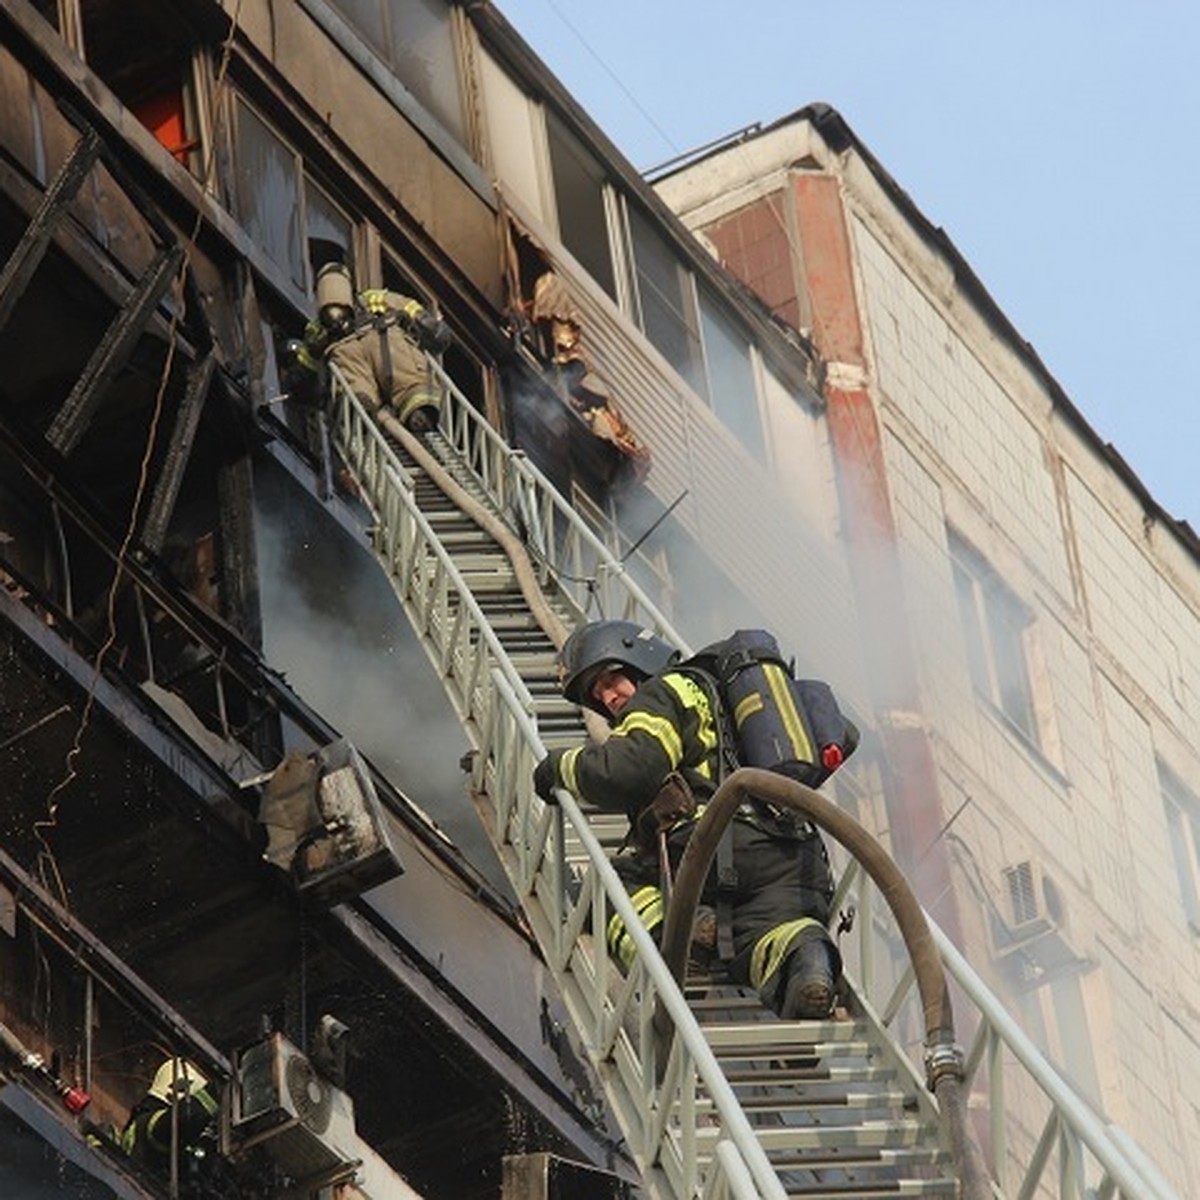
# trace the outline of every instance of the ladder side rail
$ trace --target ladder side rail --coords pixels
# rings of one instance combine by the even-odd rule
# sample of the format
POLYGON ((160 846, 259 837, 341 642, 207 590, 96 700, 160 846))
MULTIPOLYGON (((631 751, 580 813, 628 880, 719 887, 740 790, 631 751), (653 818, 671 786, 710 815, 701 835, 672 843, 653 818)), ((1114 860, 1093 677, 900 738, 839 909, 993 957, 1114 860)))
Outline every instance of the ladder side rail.
POLYGON ((442 415, 442 434, 503 514, 516 508, 534 552, 556 575, 560 586, 583 612, 588 612, 598 592, 600 603, 599 617, 624 617, 650 627, 688 653, 688 649, 663 612, 585 521, 568 505, 559 492, 523 452, 508 445, 465 396, 435 358, 427 356, 431 369, 448 392, 442 415))
MULTIPOLYGON (((648 1167, 678 1152, 671 1127, 686 1128, 687 1113, 695 1113, 696 1087, 702 1087, 720 1123, 720 1136, 732 1144, 754 1187, 747 1192, 739 1182, 728 1185, 730 1197, 784 1197, 782 1186, 694 1016, 582 810, 568 792, 559 792, 559 805, 547 806, 533 792, 532 766, 545 752, 535 722, 504 674, 496 672, 496 710, 507 710, 503 720, 492 720, 486 763, 481 753, 475 764, 477 790, 486 796, 497 821, 507 813, 506 827, 497 830, 517 862, 517 876, 527 881, 530 917, 564 997, 585 1009, 573 1014, 603 1077, 625 1094, 614 1106, 638 1126, 629 1142, 640 1159, 648 1167), (594 986, 610 969, 603 936, 585 938, 575 909, 582 904, 602 930, 613 913, 621 918, 638 949, 630 975, 614 1001, 609 988, 594 986), (573 899, 565 885, 556 856, 545 847, 553 828, 567 824, 587 857, 586 885, 573 899), (654 1012, 660 1002, 673 1021, 675 1068, 657 1082, 654 1012), (627 1009, 614 1038, 608 1035, 622 995, 627 1009), (628 1037, 629 1016, 636 1015, 637 1036, 628 1037), (529 770, 504 770, 504 763, 523 762, 529 770)), ((681 1168, 684 1179, 700 1179, 693 1141, 682 1139, 693 1159, 681 1168)), ((703 1164, 706 1172, 723 1170, 718 1159, 703 1164)), ((673 1194, 692 1196, 695 1188, 673 1194)))
MULTIPOLYGON (((969 1011, 957 1015, 961 1026, 975 1028, 966 1083, 976 1087, 978 1066, 986 1061, 993 1183, 1000 1195, 1034 1196, 1052 1162, 1058 1175, 1053 1187, 1062 1198, 1092 1196, 1089 1186, 1111 1191, 1128 1200, 1180 1200, 1160 1176, 1145 1169, 1116 1139, 1106 1125, 1059 1074, 946 935, 926 913, 931 933, 947 974, 957 987, 956 999, 969 1001, 969 1011), (1046 1107, 1046 1124, 1014 1193, 1008 1191, 1007 1177, 1013 1168, 1010 1146, 1031 1140, 1031 1113, 1024 1104, 1014 1113, 1007 1102, 1013 1099, 1009 1076, 1014 1070, 1046 1107), (1072 1191, 1059 1191, 1069 1179, 1072 1191)), ((858 978, 847 968, 848 977, 864 1008, 864 1017, 882 1031, 888 1045, 902 1047, 901 1037, 893 1027, 905 1004, 916 996, 912 971, 902 972, 896 982, 881 977, 872 967, 880 934, 879 919, 887 918, 887 906, 873 903, 875 885, 851 858, 835 890, 835 906, 854 895, 857 905, 854 952, 870 969, 858 978)))
POLYGON ((486 701, 492 689, 488 683, 492 669, 501 670, 525 711, 533 712, 533 700, 475 598, 416 502, 410 477, 379 428, 346 385, 336 367, 331 365, 331 394, 336 402, 334 428, 340 449, 357 475, 363 461, 380 464, 367 478, 359 477, 364 499, 378 523, 375 533, 376 552, 383 558, 405 610, 440 675, 460 719, 478 739, 478 729, 487 724, 486 701))
POLYGON ((1136 1164, 1111 1134, 1105 1124, 1066 1082, 983 982, 950 939, 931 919, 930 928, 946 969, 974 1006, 973 1015, 986 1024, 1008 1052, 1046 1096, 1067 1134, 1064 1154, 1082 1148, 1119 1190, 1119 1194, 1134 1200, 1179 1200, 1162 1180, 1151 1177, 1136 1164))

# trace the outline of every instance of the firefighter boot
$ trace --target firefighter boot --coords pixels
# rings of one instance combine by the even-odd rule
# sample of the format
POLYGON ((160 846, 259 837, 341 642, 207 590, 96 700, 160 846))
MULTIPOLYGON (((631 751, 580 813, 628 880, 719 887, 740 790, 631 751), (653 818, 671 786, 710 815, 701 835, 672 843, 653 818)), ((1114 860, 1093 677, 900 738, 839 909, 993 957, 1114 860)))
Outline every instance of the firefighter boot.
POLYGON ((823 939, 813 939, 805 942, 790 953, 782 968, 777 1011, 784 1020, 810 1019, 822 1019, 829 1016, 835 999, 835 974, 830 945, 823 939))

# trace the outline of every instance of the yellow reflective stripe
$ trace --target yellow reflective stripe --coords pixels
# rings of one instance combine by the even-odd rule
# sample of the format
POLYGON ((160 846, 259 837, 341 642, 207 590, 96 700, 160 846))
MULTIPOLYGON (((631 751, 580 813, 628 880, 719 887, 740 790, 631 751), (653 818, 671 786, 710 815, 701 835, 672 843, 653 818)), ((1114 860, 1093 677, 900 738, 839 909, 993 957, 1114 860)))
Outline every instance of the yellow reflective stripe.
POLYGON ((213 1116, 218 1112, 219 1106, 219 1102, 206 1086, 193 1094, 200 1103, 208 1115, 213 1116))
POLYGON ((759 991, 779 968, 801 931, 810 926, 823 927, 815 918, 804 917, 775 927, 759 938, 753 949, 749 969, 750 984, 759 991))
MULTIPOLYGON (((663 903, 661 890, 655 886, 644 886, 631 894, 630 898, 641 921, 648 931, 652 931, 663 921, 663 903)), ((609 950, 618 960, 623 968, 628 968, 636 954, 636 945, 628 933, 624 922, 619 914, 614 914, 609 920, 606 931, 606 939, 609 950)))
POLYGON ((694 769, 705 778, 712 778, 712 757, 715 753, 718 741, 711 704, 704 688, 688 675, 669 673, 662 677, 663 681, 675 694, 684 706, 695 711, 698 719, 696 736, 705 752, 702 761, 694 765, 694 769))
POLYGON ((668 759, 671 769, 675 768, 683 758, 683 748, 679 733, 674 724, 668 718, 642 712, 635 712, 622 719, 619 725, 613 732, 614 737, 625 736, 634 731, 645 732, 655 739, 661 746, 668 759))
POLYGON ((761 663, 772 697, 783 720, 786 732, 796 752, 796 758, 808 762, 814 761, 814 753, 794 703, 794 698, 788 677, 781 667, 772 663, 761 663))
POLYGON ((373 314, 385 313, 388 309, 387 294, 385 290, 371 289, 361 293, 360 298, 367 310, 373 314))
POLYGON ((734 723, 739 730, 748 718, 763 710, 764 704, 761 694, 757 692, 753 692, 742 699, 734 709, 734 723))
POLYGON ((565 751, 559 762, 559 776, 563 786, 578 798, 580 796, 576 778, 576 763, 579 755, 584 747, 578 746, 565 751))

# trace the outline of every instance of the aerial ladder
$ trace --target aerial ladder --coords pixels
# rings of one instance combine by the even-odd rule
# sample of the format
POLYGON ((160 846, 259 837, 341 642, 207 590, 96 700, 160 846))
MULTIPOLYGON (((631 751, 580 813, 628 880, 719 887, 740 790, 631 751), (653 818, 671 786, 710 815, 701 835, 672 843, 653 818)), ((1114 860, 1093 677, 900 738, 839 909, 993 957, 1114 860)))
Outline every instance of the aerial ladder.
MULTIPOLYGON (((678 931, 691 923, 669 911, 661 954, 641 924, 608 858, 624 831, 624 817, 583 809, 565 792, 560 805, 546 806, 532 791, 533 768, 546 751, 586 737, 583 715, 558 692, 556 650, 572 627, 588 619, 637 620, 686 651, 687 646, 621 562, 524 455, 507 444, 430 357, 448 395, 437 431, 416 438, 385 411, 371 417, 330 366, 329 435, 372 515, 371 543, 473 747, 470 786, 480 817, 572 1016, 575 1036, 594 1069, 650 1196, 656 1200, 915 1196, 1172 1199, 1171 1190, 1125 1134, 1095 1114, 1054 1071, 941 930, 919 911, 885 855, 825 800, 779 776, 780 800, 804 811, 849 849, 834 908, 856 909, 852 944, 841 946, 846 963, 845 1007, 834 1020, 786 1022, 767 1011, 748 989, 686 976, 678 931), (637 943, 637 958, 624 976, 597 935, 617 913, 637 943), (952 1043, 948 982, 973 1034, 965 1050, 952 1043), (887 947, 901 943, 913 956, 907 969, 891 970, 887 947)), ((757 781, 738 771, 721 791, 757 781)))

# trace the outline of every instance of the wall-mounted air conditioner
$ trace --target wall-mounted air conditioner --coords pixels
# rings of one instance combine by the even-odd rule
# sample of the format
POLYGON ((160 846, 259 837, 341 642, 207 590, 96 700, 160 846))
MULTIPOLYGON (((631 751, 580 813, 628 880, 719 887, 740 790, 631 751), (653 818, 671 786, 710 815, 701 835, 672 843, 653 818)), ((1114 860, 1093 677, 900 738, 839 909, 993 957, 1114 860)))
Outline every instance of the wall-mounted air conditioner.
POLYGON ((995 958, 1002 959, 1016 953, 1025 960, 1037 948, 1038 958, 1051 951, 1050 942, 1065 945, 1065 905, 1057 886, 1036 861, 1027 859, 1016 862, 1002 869, 998 901, 991 911, 989 926, 992 951, 995 958))
POLYGON ((1038 864, 1030 860, 1024 860, 1003 869, 1002 875, 1008 906, 1008 924, 1010 932, 1019 940, 1050 932, 1058 927, 1062 907, 1055 884, 1047 878, 1038 864))
POLYGON ((259 1144, 294 1181, 335 1178, 342 1169, 351 1174, 359 1161, 352 1100, 315 1071, 308 1058, 278 1032, 239 1052, 235 1060, 230 1121, 231 1150, 238 1151, 259 1144))

